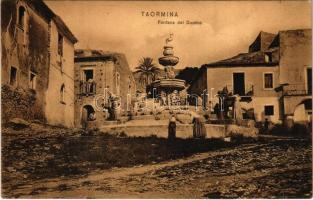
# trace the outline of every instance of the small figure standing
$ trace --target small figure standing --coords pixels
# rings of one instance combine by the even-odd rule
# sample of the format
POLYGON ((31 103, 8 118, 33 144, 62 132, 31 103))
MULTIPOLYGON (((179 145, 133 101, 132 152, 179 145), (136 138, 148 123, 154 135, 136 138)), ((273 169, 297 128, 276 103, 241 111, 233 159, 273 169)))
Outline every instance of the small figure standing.
POLYGON ((83 109, 81 119, 82 128, 85 130, 87 130, 88 126, 88 113, 86 109, 83 109))
POLYGON ((92 78, 90 78, 89 80, 88 78, 87 85, 87 93, 94 93, 93 88, 93 83, 94 83, 92 78))
POLYGON ((171 140, 171 141, 176 139, 176 119, 173 114, 172 116, 169 123, 168 128, 168 139, 171 140))
POLYGON ((268 133, 269 129, 269 122, 267 118, 265 118, 264 127, 264 132, 267 133, 268 133))
POLYGON ((206 129, 204 124, 200 119, 199 117, 195 117, 193 120, 193 137, 196 138, 204 139, 206 136, 206 129))
POLYGON ((88 121, 92 121, 96 120, 96 117, 94 112, 90 113, 90 115, 88 117, 88 121))
POLYGON ((160 105, 164 106, 167 106, 166 98, 166 94, 165 93, 161 93, 161 98, 162 102, 161 100, 162 104, 160 105))

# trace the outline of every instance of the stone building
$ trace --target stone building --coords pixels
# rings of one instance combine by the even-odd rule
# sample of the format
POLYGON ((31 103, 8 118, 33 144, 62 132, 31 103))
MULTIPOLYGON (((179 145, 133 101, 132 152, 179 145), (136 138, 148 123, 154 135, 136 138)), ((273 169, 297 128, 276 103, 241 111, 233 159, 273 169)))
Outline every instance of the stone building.
POLYGON ((128 63, 124 54, 110 52, 106 52, 99 50, 77 49, 79 50, 75 50, 75 125, 82 128, 84 115, 87 116, 88 123, 93 124, 93 126, 100 126, 109 118, 107 107, 111 106, 109 100, 110 96, 116 96, 119 100, 120 108, 120 112, 123 113, 130 109, 132 96, 134 96, 136 91, 135 81, 132 73, 128 65, 128 63), (93 114, 93 119, 89 118, 90 114, 93 114))
POLYGON ((74 127, 74 87, 73 83, 74 67, 74 44, 78 41, 59 16, 57 16, 43 1, 37 0, 29 0, 11 1, 1 1, 1 8, 2 64, 2 121, 6 123, 9 119, 17 117, 29 120, 37 119, 50 124, 70 127, 74 127))
POLYGON ((278 90, 280 96, 282 111, 284 113, 284 117, 292 119, 297 122, 312 120, 312 37, 311 28, 306 30, 297 30, 281 31, 276 37, 272 45, 279 48, 280 58, 279 79, 281 86, 278 90))
POLYGON ((292 118, 295 122, 311 121, 312 111, 311 105, 312 97, 311 92, 312 88, 311 37, 311 29, 305 29, 303 30, 294 30, 280 31, 276 34, 261 32, 249 47, 249 52, 239 54, 231 58, 208 64, 205 64, 201 67, 197 77, 190 87, 188 92, 200 96, 204 94, 209 95, 205 102, 212 111, 214 105, 219 102, 217 98, 210 98, 226 87, 228 91, 237 96, 237 108, 234 108, 236 113, 236 118, 245 118, 248 111, 252 112, 256 121, 263 121, 266 119, 273 122, 280 122, 287 118, 292 118))

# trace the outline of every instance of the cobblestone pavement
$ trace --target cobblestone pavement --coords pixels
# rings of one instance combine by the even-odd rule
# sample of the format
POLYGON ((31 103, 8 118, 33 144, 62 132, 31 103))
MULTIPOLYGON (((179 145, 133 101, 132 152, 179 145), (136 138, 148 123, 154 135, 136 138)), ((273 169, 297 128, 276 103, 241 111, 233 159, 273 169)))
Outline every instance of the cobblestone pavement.
MULTIPOLYGON (((308 198, 312 197, 312 149, 311 141, 300 139, 285 138, 287 139, 275 138, 260 142, 245 144, 227 149, 218 150, 197 154, 186 158, 152 164, 121 168, 116 168, 105 170, 95 170, 90 174, 67 177, 45 178, 29 181, 20 182, 7 190, 4 196, 24 198, 58 198, 62 197, 73 198, 175 198, 298 198, 308 198)), ((12 169, 18 174, 20 170, 16 167, 12 169)))

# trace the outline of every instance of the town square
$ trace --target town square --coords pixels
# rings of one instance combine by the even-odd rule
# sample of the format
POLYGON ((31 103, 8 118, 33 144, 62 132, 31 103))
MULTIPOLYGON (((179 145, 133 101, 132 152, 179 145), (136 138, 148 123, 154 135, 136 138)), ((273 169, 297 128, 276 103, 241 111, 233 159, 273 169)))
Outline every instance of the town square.
POLYGON ((168 199, 231 198, 312 198, 312 51, 311 2, 305 1, 83 1, 2 0, 1 5, 1 35, 2 47, 1 90, 1 162, 1 198, 158 198, 168 199))

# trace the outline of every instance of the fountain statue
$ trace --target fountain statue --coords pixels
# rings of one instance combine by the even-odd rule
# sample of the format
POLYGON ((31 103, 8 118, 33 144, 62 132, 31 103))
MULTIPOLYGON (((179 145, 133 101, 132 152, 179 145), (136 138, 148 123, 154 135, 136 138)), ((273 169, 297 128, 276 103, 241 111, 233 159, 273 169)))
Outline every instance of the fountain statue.
POLYGON ((165 39, 165 44, 163 52, 163 56, 159 58, 159 62, 164 68, 165 73, 165 77, 159 80, 155 81, 151 84, 152 87, 156 93, 155 96, 158 96, 162 98, 162 104, 170 106, 177 105, 179 104, 179 92, 185 89, 185 81, 180 79, 176 79, 175 77, 174 66, 178 65, 179 59, 179 58, 175 56, 174 55, 173 47, 172 43, 173 39, 173 34, 171 33, 169 38, 165 39))

